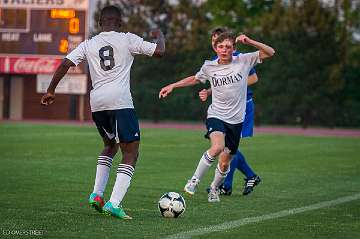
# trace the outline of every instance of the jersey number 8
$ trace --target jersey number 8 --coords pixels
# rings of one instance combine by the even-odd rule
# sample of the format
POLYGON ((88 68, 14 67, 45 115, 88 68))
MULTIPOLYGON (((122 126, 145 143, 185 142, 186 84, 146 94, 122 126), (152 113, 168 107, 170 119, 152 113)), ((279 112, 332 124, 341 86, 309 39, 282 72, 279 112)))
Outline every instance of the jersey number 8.
POLYGON ((103 46, 99 51, 100 62, 101 68, 105 71, 111 70, 115 65, 113 48, 110 46, 103 46), (108 64, 106 66, 105 63, 106 60, 108 64), (107 52, 109 53, 105 55, 105 52, 107 52))

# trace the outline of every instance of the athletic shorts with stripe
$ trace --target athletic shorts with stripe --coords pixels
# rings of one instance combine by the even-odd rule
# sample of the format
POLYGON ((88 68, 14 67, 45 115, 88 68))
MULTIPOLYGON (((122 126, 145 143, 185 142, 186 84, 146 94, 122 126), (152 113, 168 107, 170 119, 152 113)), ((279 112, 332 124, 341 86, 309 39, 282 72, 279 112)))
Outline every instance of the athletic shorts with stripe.
POLYGON ((236 154, 239 145, 241 132, 242 128, 242 123, 236 124, 230 124, 216 118, 208 118, 206 121, 207 132, 205 136, 207 138, 209 138, 209 136, 212 132, 217 131, 221 132, 225 134, 225 147, 226 147, 231 150, 230 151, 231 156, 232 155, 236 154))
POLYGON ((117 142, 126 143, 140 140, 140 134, 139 125, 135 110, 131 108, 125 108, 127 109, 109 110, 93 112, 92 115, 93 120, 95 123, 99 133, 102 137, 106 137, 109 139, 115 138, 117 142))

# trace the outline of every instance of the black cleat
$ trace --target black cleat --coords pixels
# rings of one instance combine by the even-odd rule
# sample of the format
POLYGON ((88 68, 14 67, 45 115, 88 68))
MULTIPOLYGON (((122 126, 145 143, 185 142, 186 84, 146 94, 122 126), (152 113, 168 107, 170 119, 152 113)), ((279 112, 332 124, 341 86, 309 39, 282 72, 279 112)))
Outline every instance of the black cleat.
POLYGON ((253 191, 254 187, 258 185, 261 181, 261 179, 259 176, 255 176, 250 178, 244 179, 245 181, 243 195, 247 195, 251 193, 253 191))
POLYGON ((220 195, 230 196, 232 193, 232 189, 226 189, 222 184, 219 188, 220 191, 220 195))

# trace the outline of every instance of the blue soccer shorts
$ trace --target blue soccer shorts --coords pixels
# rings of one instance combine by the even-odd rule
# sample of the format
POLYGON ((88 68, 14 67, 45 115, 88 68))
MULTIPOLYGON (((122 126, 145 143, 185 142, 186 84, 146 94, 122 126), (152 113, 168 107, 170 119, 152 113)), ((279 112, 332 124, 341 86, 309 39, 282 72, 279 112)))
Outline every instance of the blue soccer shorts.
POLYGON ((206 121, 207 132, 205 136, 207 138, 211 138, 209 137, 211 133, 216 131, 223 132, 225 135, 225 147, 226 147, 230 150, 230 154, 232 155, 236 154, 236 152, 238 148, 240 140, 240 135, 242 128, 242 123, 236 124, 230 124, 216 118, 208 118, 206 121))
POLYGON ((131 108, 125 108, 127 109, 109 110, 92 112, 92 118, 96 125, 98 131, 101 137, 111 139, 115 138, 118 143, 120 142, 125 143, 136 141, 140 141, 140 134, 139 125, 135 110, 131 108))

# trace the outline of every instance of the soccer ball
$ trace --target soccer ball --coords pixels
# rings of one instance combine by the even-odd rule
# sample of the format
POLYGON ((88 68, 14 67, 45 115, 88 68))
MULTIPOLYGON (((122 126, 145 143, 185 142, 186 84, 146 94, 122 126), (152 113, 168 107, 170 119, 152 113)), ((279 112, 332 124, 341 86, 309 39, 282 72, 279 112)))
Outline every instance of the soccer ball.
POLYGON ((168 218, 176 218, 180 216, 185 210, 186 206, 184 198, 178 193, 174 192, 168 192, 161 196, 159 200, 158 205, 159 210, 162 216, 168 218))

